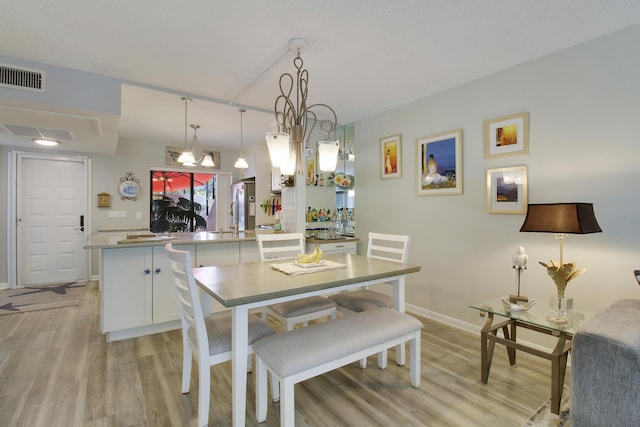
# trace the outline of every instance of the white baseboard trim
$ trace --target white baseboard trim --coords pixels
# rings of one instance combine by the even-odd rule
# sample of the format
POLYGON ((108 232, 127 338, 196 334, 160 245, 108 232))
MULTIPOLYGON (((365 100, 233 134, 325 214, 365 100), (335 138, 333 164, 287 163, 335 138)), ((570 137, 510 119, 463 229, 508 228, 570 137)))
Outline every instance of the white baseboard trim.
POLYGON ((6 283, 0 283, 0 289, 8 289, 9 287, 8 283, 4 282, 6 283))

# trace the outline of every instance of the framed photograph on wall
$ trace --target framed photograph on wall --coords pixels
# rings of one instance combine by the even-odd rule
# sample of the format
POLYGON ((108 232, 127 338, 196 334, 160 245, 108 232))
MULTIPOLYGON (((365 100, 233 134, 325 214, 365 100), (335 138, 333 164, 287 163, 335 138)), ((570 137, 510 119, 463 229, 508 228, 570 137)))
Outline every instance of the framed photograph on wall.
POLYGON ((521 113, 489 120, 484 122, 484 157, 488 159, 491 158, 528 154, 529 150, 529 112, 521 113))
POLYGON ((312 186, 316 184, 316 180, 315 157, 311 157, 313 158, 307 158, 306 163, 306 185, 310 185, 312 186))
POLYGON ((395 134, 380 139, 380 163, 381 179, 401 178, 402 174, 401 161, 401 134, 395 134))
POLYGON ((417 195, 441 195, 462 194, 462 128, 416 139, 417 161, 416 171, 417 179, 417 195))
POLYGON ((487 169, 487 209, 489 213, 518 214, 525 214, 527 210, 528 200, 527 166, 514 166, 501 168, 487 169))

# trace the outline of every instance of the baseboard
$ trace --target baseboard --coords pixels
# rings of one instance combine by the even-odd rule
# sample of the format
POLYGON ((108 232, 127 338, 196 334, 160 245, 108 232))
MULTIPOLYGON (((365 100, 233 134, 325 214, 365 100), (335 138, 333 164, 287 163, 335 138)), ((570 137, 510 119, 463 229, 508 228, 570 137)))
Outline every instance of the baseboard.
POLYGON ((3 289, 7 289, 9 288, 8 283, 4 282, 6 283, 0 283, 0 290, 3 289))

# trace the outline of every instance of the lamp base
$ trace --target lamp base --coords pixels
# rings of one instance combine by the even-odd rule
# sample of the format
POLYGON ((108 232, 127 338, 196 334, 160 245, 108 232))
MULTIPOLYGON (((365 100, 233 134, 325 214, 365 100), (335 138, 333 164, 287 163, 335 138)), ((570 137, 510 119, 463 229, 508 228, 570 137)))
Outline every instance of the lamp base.
POLYGON ((567 324, 569 320, 560 316, 547 316, 546 319, 551 322, 557 324, 567 324))

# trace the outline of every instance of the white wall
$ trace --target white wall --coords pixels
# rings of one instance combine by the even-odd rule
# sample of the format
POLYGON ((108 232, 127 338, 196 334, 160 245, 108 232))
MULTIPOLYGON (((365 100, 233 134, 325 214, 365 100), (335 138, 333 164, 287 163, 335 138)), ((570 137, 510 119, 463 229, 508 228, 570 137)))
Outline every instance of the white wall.
POLYGON ((356 123, 357 156, 356 167, 357 183, 356 202, 358 238, 365 239, 369 231, 412 235, 409 262, 422 265, 422 271, 407 278, 407 303, 438 314, 478 325, 482 323, 476 311, 468 308, 467 304, 515 292, 515 277, 510 260, 517 246, 523 245, 529 257, 529 266, 522 278, 522 294, 545 301, 557 291, 545 271, 537 262, 559 257, 559 244, 550 234, 518 233, 525 215, 489 214, 486 210, 486 168, 527 165, 529 170, 529 202, 592 202, 603 234, 571 235, 565 243, 564 258, 590 270, 568 285, 567 294, 581 308, 598 312, 622 297, 640 298, 640 289, 631 272, 640 266, 640 193, 639 142, 640 84, 637 76, 640 65, 640 25, 618 33, 518 66, 356 123), (416 138, 458 128, 463 128, 463 194, 446 196, 416 196, 416 138), (483 120, 521 112, 530 112, 530 154, 487 160, 483 156, 483 120), (402 179, 380 180, 379 137, 402 132, 402 179))

